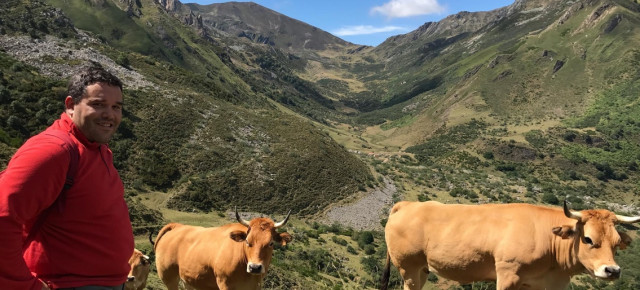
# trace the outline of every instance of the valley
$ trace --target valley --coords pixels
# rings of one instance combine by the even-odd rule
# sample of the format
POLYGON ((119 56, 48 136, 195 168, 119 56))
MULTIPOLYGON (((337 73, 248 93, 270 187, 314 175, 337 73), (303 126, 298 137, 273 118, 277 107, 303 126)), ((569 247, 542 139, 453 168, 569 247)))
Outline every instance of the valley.
MULTIPOLYGON (((5 164, 21 143, 58 117, 70 69, 92 60, 116 73, 125 83, 125 115, 111 148, 123 182, 138 247, 153 256, 147 234, 170 221, 211 227, 234 221, 233 207, 248 215, 280 218, 292 209, 292 219, 285 229, 294 236, 294 242, 275 251, 274 263, 262 289, 377 289, 386 253, 383 228, 391 204, 403 200, 469 204, 520 202, 556 206, 567 200, 573 209, 605 208, 627 215, 640 215, 640 105, 640 3, 630 0, 519 0, 507 7, 480 13, 462 12, 393 37, 375 47, 357 45, 251 2, 239 2, 199 5, 177 1, 125 0, 66 1, 62 0, 7 0, 0 4, 0 158, 5 164), (278 23, 279 31, 267 23, 278 23)), ((605 283, 583 274, 572 280, 572 289, 638 289, 640 270, 636 264, 640 247, 636 242, 615 257, 628 272, 615 282, 605 283)), ((458 284, 430 275, 425 289, 493 289, 494 283, 458 284)), ((147 289, 165 289, 154 272, 147 289)), ((391 286, 400 289, 398 269, 392 271, 391 286)), ((637 238, 637 227, 623 230, 637 238)))

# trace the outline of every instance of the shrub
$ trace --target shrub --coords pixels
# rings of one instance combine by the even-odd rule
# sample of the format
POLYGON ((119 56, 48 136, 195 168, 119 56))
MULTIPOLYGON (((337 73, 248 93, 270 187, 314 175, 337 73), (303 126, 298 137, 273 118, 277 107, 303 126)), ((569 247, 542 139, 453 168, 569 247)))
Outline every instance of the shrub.
POLYGON ((559 200, 554 193, 550 192, 547 192, 543 194, 542 201, 545 203, 550 204, 557 205, 561 202, 559 200))
POLYGON ((373 233, 369 231, 364 231, 360 233, 357 238, 357 242, 360 248, 364 250, 365 246, 370 244, 373 243, 374 240, 373 233))

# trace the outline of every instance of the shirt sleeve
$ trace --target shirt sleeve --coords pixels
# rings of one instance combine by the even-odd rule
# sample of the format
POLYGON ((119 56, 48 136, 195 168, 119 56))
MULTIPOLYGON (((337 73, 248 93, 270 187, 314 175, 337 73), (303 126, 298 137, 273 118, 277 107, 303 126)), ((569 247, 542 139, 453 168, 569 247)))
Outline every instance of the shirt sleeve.
POLYGON ((68 151, 58 142, 44 138, 34 137, 26 142, 15 154, 0 178, 0 258, 0 284, 9 289, 42 289, 42 282, 35 278, 26 265, 22 253, 24 241, 23 232, 23 226, 32 224, 43 210, 47 209, 56 199, 61 191, 65 181, 70 159, 68 151))

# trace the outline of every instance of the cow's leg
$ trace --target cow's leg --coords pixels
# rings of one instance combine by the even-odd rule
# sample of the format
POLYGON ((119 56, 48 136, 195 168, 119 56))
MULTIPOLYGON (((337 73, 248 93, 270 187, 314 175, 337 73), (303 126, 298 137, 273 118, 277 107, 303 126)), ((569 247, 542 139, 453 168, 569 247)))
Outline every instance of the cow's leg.
POLYGON ((158 275, 159 277, 167 287, 168 290, 178 290, 180 279, 178 272, 179 272, 178 267, 176 266, 163 267, 162 263, 158 263, 157 270, 158 268, 158 275))
POLYGON ((197 290, 196 288, 191 286, 182 280, 184 288, 184 289, 189 290, 197 290))
POLYGON ((176 275, 174 276, 165 276, 161 277, 161 279, 166 286, 168 290, 179 290, 179 284, 180 280, 178 276, 176 275))
POLYGON ((228 284, 227 279, 222 277, 216 277, 216 282, 219 290, 227 290, 232 289, 228 284))
POLYGON ((559 290, 566 289, 570 282, 570 277, 565 275, 549 275, 544 279, 545 281, 545 289, 548 290, 559 290))
POLYGON ((428 269, 427 268, 423 268, 421 272, 420 270, 420 288, 418 289, 422 289, 424 286, 426 284, 429 273, 428 269))
POLYGON ((520 278, 517 273, 520 265, 516 263, 504 262, 496 262, 496 273, 497 277, 496 286, 497 290, 503 290, 518 289, 521 287, 521 283, 520 278))
POLYGON ((408 269, 400 268, 399 271, 404 281, 404 290, 419 290, 422 288, 421 275, 422 269, 418 268, 412 268, 408 269))

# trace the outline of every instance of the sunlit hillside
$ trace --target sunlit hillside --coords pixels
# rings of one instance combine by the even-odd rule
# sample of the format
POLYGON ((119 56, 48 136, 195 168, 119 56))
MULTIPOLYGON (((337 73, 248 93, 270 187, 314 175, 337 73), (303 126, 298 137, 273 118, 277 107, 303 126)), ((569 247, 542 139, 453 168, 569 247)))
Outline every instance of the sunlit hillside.
MULTIPOLYGON (((119 172, 124 181, 138 248, 152 255, 148 235, 170 221, 211 227, 234 221, 232 211, 236 207, 248 216, 282 217, 291 209, 293 218, 285 229, 294 236, 294 242, 277 250, 263 289, 377 289, 386 254, 383 229, 391 203, 404 200, 470 204, 523 202, 556 206, 567 200, 574 209, 603 208, 627 215, 640 215, 640 105, 640 4, 634 0, 520 0, 494 11, 454 14, 437 23, 428 22, 409 33, 392 37, 376 47, 354 45, 319 29, 247 1, 207 5, 185 4, 178 1, 125 0, 7 0, 0 2, 0 159, 5 163, 26 139, 47 127, 61 113, 66 81, 73 68, 93 60, 117 74, 125 82, 125 117, 111 146, 119 172)), ((640 269, 636 264, 639 248, 636 241, 625 251, 619 251, 616 258, 626 273, 617 282, 606 282, 584 275, 573 279, 571 289, 639 289, 640 269)), ((430 274, 426 289, 494 289, 492 282, 462 286, 430 274)), ((147 289, 165 289, 154 272, 147 289)), ((390 285, 400 290, 401 278, 394 267, 390 285)), ((637 228, 622 229, 635 238, 637 228)))

